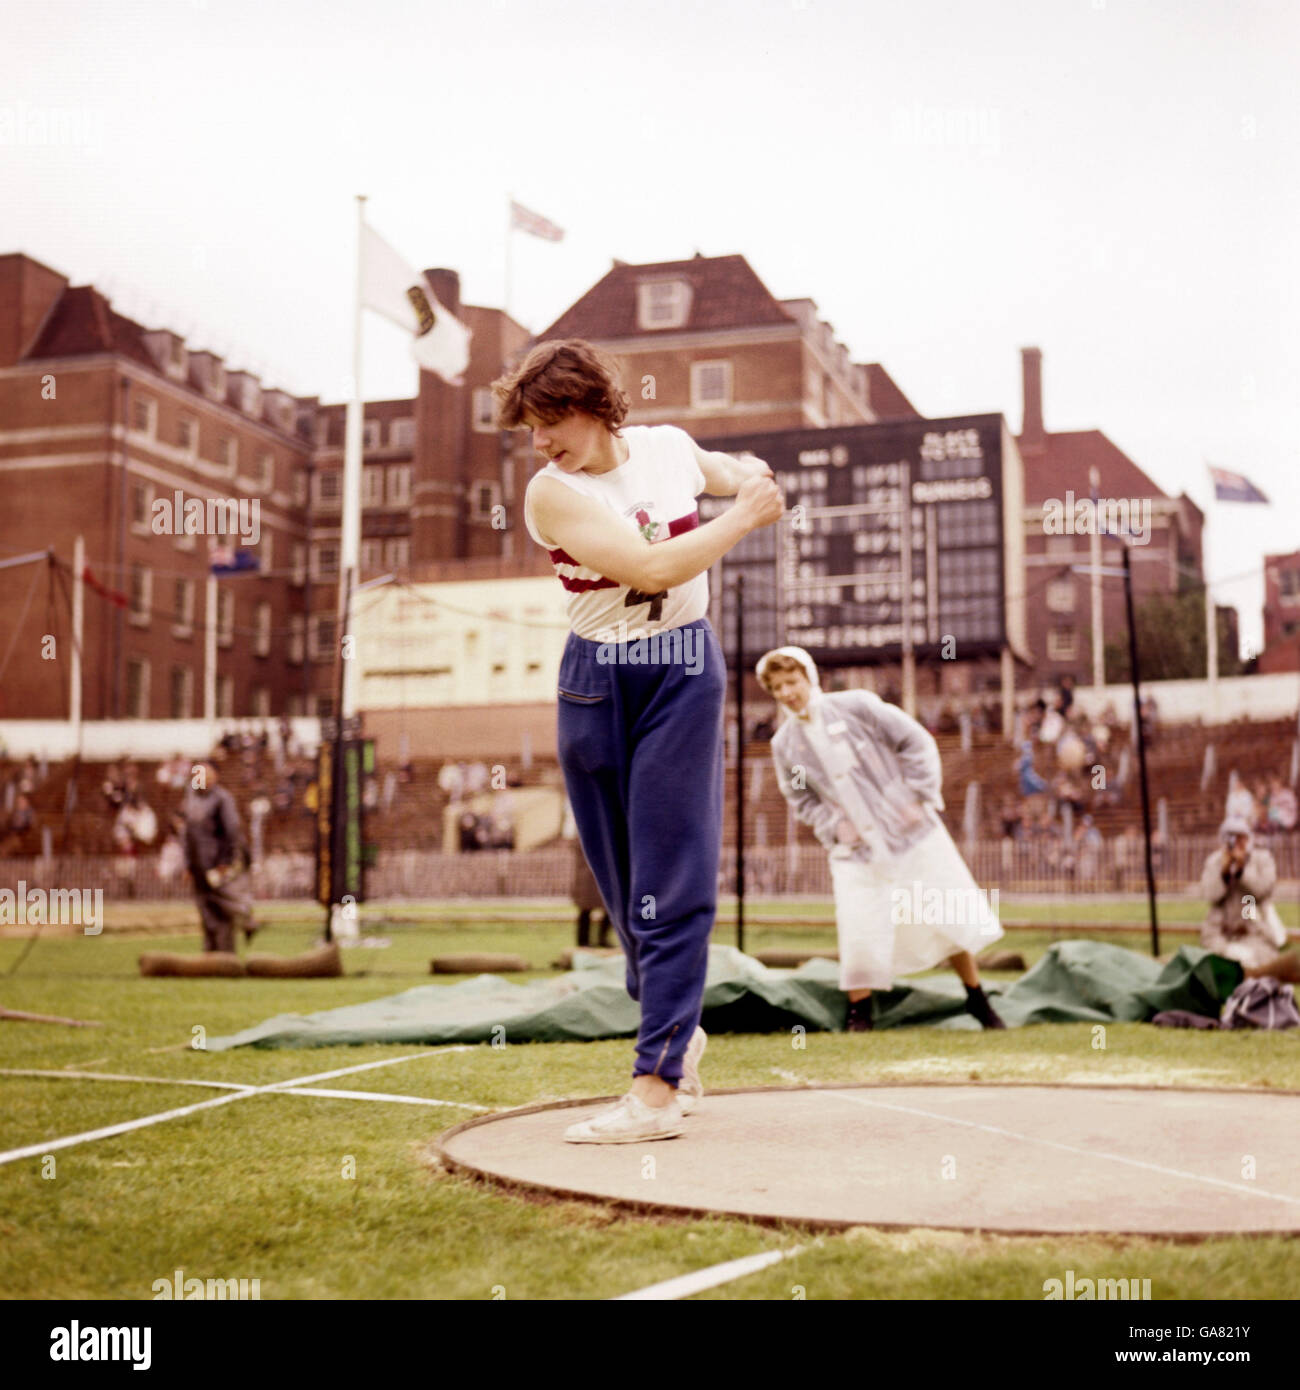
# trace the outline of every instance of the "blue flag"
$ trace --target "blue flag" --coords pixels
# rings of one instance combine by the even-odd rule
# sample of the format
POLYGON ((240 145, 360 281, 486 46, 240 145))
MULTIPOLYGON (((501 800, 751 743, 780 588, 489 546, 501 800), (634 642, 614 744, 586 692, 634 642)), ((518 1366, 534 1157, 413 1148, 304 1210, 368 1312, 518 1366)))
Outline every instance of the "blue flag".
POLYGON ((1255 502, 1268 504, 1269 499, 1244 476, 1219 468, 1208 466, 1214 485, 1216 501, 1255 502))

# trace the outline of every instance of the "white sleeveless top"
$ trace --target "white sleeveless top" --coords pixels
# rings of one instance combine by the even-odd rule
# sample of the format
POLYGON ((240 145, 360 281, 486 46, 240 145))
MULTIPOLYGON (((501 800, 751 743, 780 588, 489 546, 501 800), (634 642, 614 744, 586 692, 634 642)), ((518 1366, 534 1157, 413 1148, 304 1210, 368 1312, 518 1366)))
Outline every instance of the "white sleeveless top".
POLYGON ((631 427, 620 432, 629 448, 628 460, 607 474, 565 473, 550 462, 531 479, 524 500, 524 521, 530 536, 547 550, 567 594, 569 622, 576 636, 599 642, 632 641, 696 621, 706 615, 709 597, 707 571, 681 585, 650 596, 582 565, 538 530, 531 511, 532 484, 540 477, 551 477, 608 507, 620 523, 640 533, 650 545, 694 529, 700 523, 695 499, 706 484, 695 457, 693 442, 683 430, 671 426, 631 427))

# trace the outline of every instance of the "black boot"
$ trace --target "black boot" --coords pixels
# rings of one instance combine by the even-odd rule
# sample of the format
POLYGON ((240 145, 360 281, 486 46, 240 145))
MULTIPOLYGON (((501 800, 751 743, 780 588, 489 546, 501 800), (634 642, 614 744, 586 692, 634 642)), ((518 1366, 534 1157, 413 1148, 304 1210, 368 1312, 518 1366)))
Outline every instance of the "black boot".
POLYGON ((986 1030, 1005 1030, 1006 1026, 1004 1022, 994 1010, 981 985, 964 986, 967 994, 967 1011, 975 1017, 986 1030))
POLYGON ((868 996, 859 1000, 849 1002, 846 1026, 847 1031, 856 1033, 874 1030, 874 1023, 872 1005, 872 996, 868 996))

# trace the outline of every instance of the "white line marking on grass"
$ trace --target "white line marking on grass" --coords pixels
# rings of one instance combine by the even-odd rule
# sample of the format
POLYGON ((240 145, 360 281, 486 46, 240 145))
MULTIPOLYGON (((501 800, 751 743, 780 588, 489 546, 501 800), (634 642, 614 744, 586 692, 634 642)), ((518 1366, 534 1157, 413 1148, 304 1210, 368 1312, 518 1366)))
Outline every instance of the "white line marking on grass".
POLYGON ((771 1251, 736 1259, 655 1284, 614 1298, 609 1301, 677 1300, 728 1283, 756 1272, 803 1252, 806 1246, 797 1246, 787 1250, 771 1251))
POLYGON ((478 1111, 489 1111, 492 1107, 470 1103, 386 1093, 374 1093, 311 1087, 283 1088, 282 1094, 402 1103, 440 1107, 465 1108, 478 1111))
POLYGON ((473 1050, 468 1045, 455 1045, 402 1057, 392 1058, 292 1079, 263 1086, 249 1087, 204 1102, 143 1117, 118 1124, 0 1153, 0 1166, 26 1157, 39 1156, 78 1144, 129 1132, 256 1095, 271 1094, 308 1083, 393 1064, 449 1053, 473 1050))
MULTIPOLYGON (((821 1094, 850 1103, 872 1108, 880 1108, 937 1120, 1067 1152, 1092 1159, 1102 1159, 1162 1174, 1278 1201, 1292 1205, 1300 1205, 1300 1197, 1276 1193, 1257 1187, 1201 1175, 1125 1156, 1092 1149, 1086 1149, 1037 1136, 1024 1134, 998 1127, 926 1110, 848 1095, 839 1090, 821 1090, 810 1083, 803 1083, 821 1094)), ((773 1069, 776 1074, 788 1079, 799 1081, 793 1074, 773 1069)))
POLYGON ((171 1078, 144 1077, 131 1075, 25 1069, 0 1069, 0 1076, 21 1076, 68 1080, 90 1080, 201 1087, 248 1091, 257 1090, 255 1086, 238 1083, 171 1078))

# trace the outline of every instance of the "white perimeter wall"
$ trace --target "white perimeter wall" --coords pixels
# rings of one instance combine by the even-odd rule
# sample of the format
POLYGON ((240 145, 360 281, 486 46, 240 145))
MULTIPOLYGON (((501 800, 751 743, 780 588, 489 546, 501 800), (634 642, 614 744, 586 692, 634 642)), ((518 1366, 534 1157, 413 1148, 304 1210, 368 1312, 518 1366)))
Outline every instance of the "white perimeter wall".
MULTIPOLYGON (((179 754, 192 759, 210 754, 226 731, 250 728, 259 733, 265 726, 272 749, 280 742, 278 719, 225 719, 87 721, 81 725, 81 753, 83 760, 95 762, 128 758, 149 761, 165 760, 179 754)), ((44 757, 57 762, 78 752, 76 731, 70 722, 54 720, 0 720, 0 755, 11 758, 44 757)), ((320 721, 315 718, 291 718, 293 740, 304 753, 314 752, 320 742, 320 721)))

